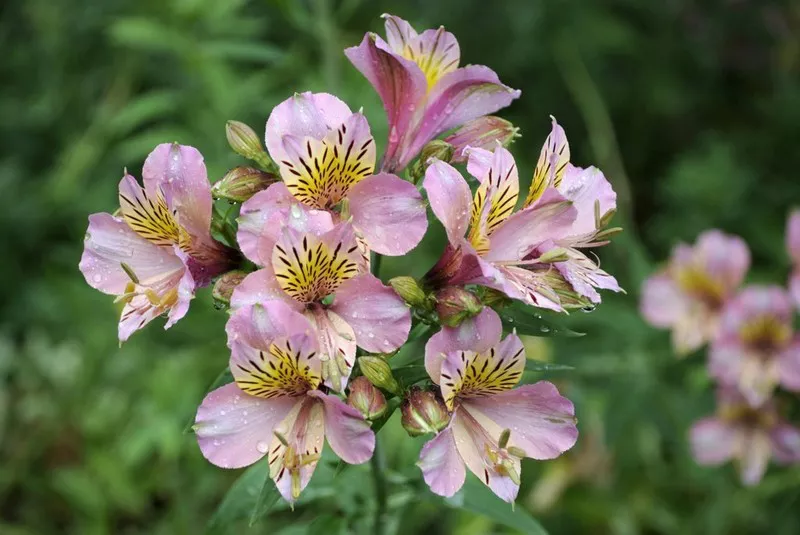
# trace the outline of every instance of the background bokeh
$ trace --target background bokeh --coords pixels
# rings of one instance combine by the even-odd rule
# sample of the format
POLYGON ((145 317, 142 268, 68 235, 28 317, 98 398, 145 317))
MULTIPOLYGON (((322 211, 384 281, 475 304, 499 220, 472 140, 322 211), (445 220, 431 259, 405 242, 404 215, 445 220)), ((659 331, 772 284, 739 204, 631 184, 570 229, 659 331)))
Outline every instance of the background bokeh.
MULTIPOLYGON (((800 524, 800 468, 772 468, 760 486, 743 490, 732 467, 700 468, 689 457, 685 437, 690 422, 713 410, 713 397, 700 354, 679 362, 668 347, 668 334, 647 327, 637 313, 638 286, 678 240, 689 240, 712 225, 745 237, 755 258, 750 280, 784 283, 789 265, 782 245, 787 210, 800 200, 800 4, 775 0, 662 1, 618 0, 391 1, 333 0, 6 0, 0 7, 0 394, 0 534, 200 534, 239 473, 222 471, 203 461, 192 435, 183 433, 205 391, 227 361, 222 313, 213 309, 207 290, 200 293, 188 317, 165 334, 156 322, 118 349, 115 308, 110 298, 88 288, 77 268, 88 213, 113 209, 123 166, 138 176, 145 156, 157 143, 174 140, 200 148, 214 180, 240 161, 227 147, 223 124, 234 117, 261 129, 271 108, 296 90, 330 91, 368 114, 376 139, 385 141, 386 125, 377 95, 341 53, 369 30, 383 32, 379 14, 392 11, 422 28, 444 25, 459 37, 463 63, 487 64, 524 95, 502 114, 521 127, 523 136, 512 147, 527 181, 553 114, 568 131, 575 163, 603 168, 619 193, 622 236, 601 252, 603 267, 618 277, 628 294, 607 296, 596 312, 574 314, 565 322, 588 335, 578 339, 541 338, 529 341, 535 356, 574 366, 574 371, 547 374, 576 402, 582 435, 576 448, 558 461, 526 464, 518 507, 530 510, 551 533, 686 534, 796 533, 800 524)), ((311 503, 292 514, 281 509, 251 529, 234 520, 212 527, 217 533, 367 533, 373 504, 367 469, 353 468, 339 475, 321 470, 309 487, 311 503)), ((421 488, 415 461, 421 442, 407 439, 396 420, 381 433, 390 466, 392 530, 396 533, 508 533, 491 520, 452 508, 421 488)), ((384 275, 424 273, 441 249, 436 233, 413 258, 387 261, 384 275)))

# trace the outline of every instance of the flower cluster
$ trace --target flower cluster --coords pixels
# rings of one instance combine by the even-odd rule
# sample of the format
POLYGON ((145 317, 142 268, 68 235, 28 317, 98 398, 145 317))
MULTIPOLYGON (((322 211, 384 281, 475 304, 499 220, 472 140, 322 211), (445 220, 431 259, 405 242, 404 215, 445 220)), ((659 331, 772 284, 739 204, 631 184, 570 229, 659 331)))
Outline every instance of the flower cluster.
POLYGON ((374 431, 400 406, 402 424, 411 435, 434 434, 421 450, 418 464, 431 491, 449 497, 462 487, 468 469, 501 498, 512 503, 519 491, 522 458, 554 459, 573 446, 578 434, 573 404, 546 380, 528 384, 523 375, 527 359, 521 339, 496 312, 514 302, 560 312, 598 304, 601 289, 621 290, 614 277, 602 270, 587 250, 605 244, 618 229, 607 227, 616 209, 616 194, 600 170, 573 165, 565 132, 555 119, 539 155, 528 194, 520 198, 519 169, 507 146, 519 134, 510 122, 490 115, 518 98, 521 93, 502 84, 495 73, 484 66, 461 66, 457 39, 442 28, 417 33, 406 21, 386 15, 386 40, 372 33, 344 53, 383 99, 390 134, 381 160, 366 117, 328 93, 295 93, 273 109, 266 121, 264 141, 244 123, 229 121, 226 134, 231 147, 252 164, 231 170, 211 188, 201 154, 194 148, 175 144, 158 145, 143 166, 144 188, 126 173, 120 185, 120 211, 91 216, 80 267, 88 283, 125 303, 119 325, 120 342, 161 314, 168 315, 167 328, 185 315, 196 289, 214 283, 213 297, 231 313, 226 326, 231 382, 209 392, 198 408, 194 428, 201 452, 209 461, 223 468, 241 468, 265 458, 278 491, 293 503, 308 484, 327 444, 342 461, 356 465, 371 459, 376 441, 374 431), (447 231, 448 244, 441 258, 420 281, 405 275, 384 283, 377 275, 381 257, 407 255, 421 242, 428 228, 427 205, 447 231), (409 341, 433 329, 423 352, 426 377, 403 378, 390 359, 409 341), (235 209, 233 218, 215 209, 227 202, 235 209), (475 189, 455 166, 463 164, 475 189))
MULTIPOLYGON (((742 482, 751 485, 760 481, 771 457, 781 463, 800 463, 800 430, 782 419, 779 401, 775 396, 777 387, 794 392, 800 391, 800 339, 793 331, 793 304, 797 305, 797 271, 789 282, 790 291, 775 285, 750 285, 741 287, 750 265, 750 250, 741 238, 727 235, 717 230, 709 230, 699 236, 694 246, 679 244, 675 248, 668 266, 645 282, 642 289, 641 311, 645 319, 654 326, 672 329, 673 347, 681 357, 709 343, 708 373, 718 382, 718 415, 696 422, 690 433, 693 455, 700 464, 717 465, 734 458, 738 463, 742 482)), ((788 251, 795 264, 800 260, 800 211, 790 216, 787 232, 788 251)))

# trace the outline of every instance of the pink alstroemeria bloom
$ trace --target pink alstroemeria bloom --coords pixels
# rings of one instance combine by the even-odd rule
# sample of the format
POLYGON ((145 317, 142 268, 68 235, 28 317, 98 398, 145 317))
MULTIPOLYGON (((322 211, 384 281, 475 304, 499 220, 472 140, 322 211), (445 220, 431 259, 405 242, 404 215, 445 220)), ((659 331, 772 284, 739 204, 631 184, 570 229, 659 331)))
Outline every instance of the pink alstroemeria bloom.
POLYGON ((727 235, 718 230, 708 230, 701 234, 694 245, 681 243, 674 248, 668 266, 646 280, 642 287, 640 310, 645 320, 655 327, 672 329, 672 345, 679 355, 683 356, 697 349, 715 338, 718 328, 719 318, 723 305, 733 295, 744 279, 750 264, 750 254, 746 243, 739 237, 727 235))
POLYGON ((80 268, 89 285, 105 293, 117 296, 117 300, 125 303, 119 324, 118 335, 121 342, 127 340, 131 334, 162 314, 167 312, 168 318, 165 328, 169 328, 186 314, 196 289, 210 283, 211 279, 229 268, 233 252, 213 239, 210 234, 212 200, 203 157, 196 148, 175 144, 160 144, 146 159, 143 169, 144 189, 126 172, 119 185, 120 216, 104 213, 90 215, 80 268))
POLYGON ((535 204, 514 213, 519 193, 518 173, 515 161, 507 149, 497 146, 493 153, 480 149, 471 149, 467 170, 481 182, 473 197, 466 181, 456 169, 444 162, 436 160, 428 167, 423 184, 433 211, 446 229, 449 243, 442 258, 426 277, 430 285, 445 285, 478 284, 497 289, 512 298, 521 300, 532 305, 562 311, 559 297, 548 285, 547 276, 554 268, 540 260, 536 249, 568 236, 573 227, 578 213, 573 204, 552 188, 535 204))
POLYGON ((357 346, 369 352, 384 353, 393 351, 405 343, 411 327, 410 311, 403 301, 393 290, 367 271, 351 223, 334 224, 330 213, 302 206, 283 184, 274 184, 245 203, 242 210, 247 214, 246 223, 239 227, 238 240, 245 255, 263 268, 248 275, 234 291, 231 302, 233 308, 270 300, 279 300, 306 316, 316 328, 323 376, 326 385, 339 391, 344 390, 354 363, 357 346))
POLYGON ((780 418, 773 403, 769 402, 758 408, 753 408, 735 389, 721 388, 718 392, 718 407, 716 416, 703 419, 694 424, 689 435, 693 456, 699 464, 716 466, 733 459, 737 462, 742 484, 755 485, 761 480, 771 457, 781 464, 800 463, 800 431, 780 418))
POLYGON ((266 145, 272 159, 279 165, 281 176, 286 187, 300 202, 313 209, 330 210, 337 219, 351 220, 359 239, 363 240, 369 249, 381 254, 395 256, 407 253, 417 245, 424 235, 427 228, 426 210, 421 195, 414 185, 392 174, 384 173, 373 175, 376 156, 375 144, 366 119, 362 113, 352 113, 346 104, 331 94, 306 92, 292 96, 274 108, 266 124, 266 145))
POLYGON ((778 384, 790 390, 800 391, 800 338, 793 333, 793 307, 789 296, 784 289, 776 286, 748 286, 726 304, 721 317, 718 335, 712 343, 709 358, 709 372, 724 384, 735 386, 753 406, 758 406, 768 399, 778 384))
POLYGON ((212 463, 223 468, 240 468, 254 463, 268 455, 269 473, 283 497, 290 502, 295 501, 308 483, 320 458, 325 440, 342 460, 351 464, 365 463, 372 455, 375 444, 375 435, 360 413, 335 396, 318 389, 322 381, 321 371, 322 367, 316 337, 308 320, 279 300, 239 308, 233 313, 226 327, 231 354, 230 369, 235 381, 210 392, 198 408, 194 428, 202 454, 212 463))
POLYGON ((418 463, 425 481, 434 493, 444 496, 452 496, 462 487, 466 476, 465 466, 504 501, 513 502, 519 491, 521 459, 525 457, 542 460, 556 458, 575 444, 578 434, 573 404, 559 393, 554 384, 544 381, 514 388, 521 378, 525 364, 524 348, 518 336, 511 334, 501 341, 501 332, 496 314, 487 308, 459 333, 454 330, 446 334, 433 336, 426 346, 426 368, 433 371, 430 378, 440 385, 441 395, 452 416, 449 425, 423 446, 418 463), (471 337, 479 346, 468 349, 463 348, 471 337))
POLYGON ((787 249, 793 264, 793 271, 788 284, 789 288, 795 307, 800 308, 800 210, 793 210, 790 215, 787 222, 786 237, 786 243, 787 249))
POLYGON ((426 30, 419 35, 403 18, 385 14, 386 41, 373 33, 367 33, 359 45, 345 50, 345 55, 373 86, 381 98, 387 115, 390 133, 386 150, 381 167, 384 172, 395 172, 404 169, 412 159, 417 156, 424 145, 440 134, 476 118, 493 113, 508 105, 522 93, 503 85, 495 72, 485 66, 471 65, 459 68, 460 50, 455 36, 442 28, 426 30))

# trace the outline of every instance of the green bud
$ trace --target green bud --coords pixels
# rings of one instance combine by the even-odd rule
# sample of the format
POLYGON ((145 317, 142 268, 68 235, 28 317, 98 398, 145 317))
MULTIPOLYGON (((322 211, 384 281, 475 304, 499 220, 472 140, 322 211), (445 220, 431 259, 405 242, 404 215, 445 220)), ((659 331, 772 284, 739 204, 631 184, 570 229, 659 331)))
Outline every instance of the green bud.
POLYGON ((223 273, 216 281, 212 289, 212 296, 216 303, 223 306, 230 306, 231 297, 236 287, 241 283, 248 273, 238 270, 223 273))
POLYGON ((417 436, 430 433, 436 433, 445 428, 450 420, 450 415, 442 399, 434 392, 430 390, 423 390, 418 387, 412 387, 401 406, 401 422, 405 430, 412 436, 417 436))
POLYGON ((423 147, 418 160, 414 163, 410 169, 410 175, 415 183, 424 175, 426 170, 430 164, 432 159, 440 160, 448 163, 452 160, 454 153, 453 146, 445 141, 441 140, 432 140, 423 147))
POLYGON ((449 286, 436 293, 436 309, 440 322, 444 325, 451 327, 457 326, 466 319, 476 316, 482 310, 483 305, 476 295, 471 292, 458 287, 449 286))
POLYGON ((358 359, 360 368, 364 376, 374 385, 395 394, 399 394, 401 391, 400 387, 393 375, 390 367, 387 361, 381 357, 375 356, 363 356, 358 359))
POLYGON ((278 181, 280 178, 273 174, 251 167, 240 166, 232 169, 226 173, 224 177, 213 185, 211 189, 213 196, 218 199, 224 199, 236 202, 243 202, 249 199, 256 193, 265 189, 270 185, 278 181))
POLYGON ((388 280, 389 284, 402 299, 411 306, 424 307, 427 301, 427 297, 425 293, 414 278, 409 276, 399 276, 388 280))
POLYGON ((254 161, 264 168, 274 168, 274 164, 269 157, 263 148, 259 137, 252 128, 242 122, 231 120, 226 123, 226 136, 231 147, 236 153, 246 158, 254 161))
POLYGON ((347 403, 361 412, 365 419, 372 420, 379 418, 386 412, 387 408, 386 400, 382 392, 377 388, 364 376, 360 376, 351 381, 349 385, 349 393, 347 399, 347 403))

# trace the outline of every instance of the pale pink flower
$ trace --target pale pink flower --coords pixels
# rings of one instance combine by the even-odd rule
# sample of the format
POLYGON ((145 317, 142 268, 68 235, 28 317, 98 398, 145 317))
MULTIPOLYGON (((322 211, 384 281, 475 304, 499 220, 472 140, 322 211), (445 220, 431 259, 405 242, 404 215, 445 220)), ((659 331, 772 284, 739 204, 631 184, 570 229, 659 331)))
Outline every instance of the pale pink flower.
POLYGON ((102 292, 117 296, 117 300, 125 303, 119 324, 118 335, 121 342, 127 340, 131 334, 162 314, 167 313, 168 319, 165 328, 169 328, 186 314, 196 289, 209 284, 212 278, 230 268, 233 251, 215 241, 210 234, 212 200, 203 157, 195 148, 176 144, 161 144, 146 159, 143 170, 144 189, 126 172, 119 186, 120 215, 97 213, 90 216, 80 268, 89 284, 102 292))
POLYGON ((267 455, 270 475, 284 499, 293 503, 308 483, 320 458, 326 440, 338 457, 350 464, 361 464, 372 456, 376 437, 360 412, 333 395, 329 395, 318 389, 322 382, 322 363, 314 329, 307 319, 278 300, 241 307, 234 312, 227 324, 228 343, 231 350, 230 369, 235 381, 210 392, 198 409, 194 427, 202 454, 212 463, 223 468, 238 468, 250 465, 267 455))
POLYGON ((478 117, 496 112, 520 96, 520 92, 503 85, 496 74, 486 66, 470 65, 459 68, 460 50, 454 35, 441 28, 436 30, 430 29, 419 34, 402 18, 385 14, 386 40, 372 33, 366 34, 360 45, 346 49, 345 53, 352 63, 370 82, 381 97, 388 119, 390 132, 386 151, 382 163, 382 171, 393 172, 404 169, 412 159, 417 156, 424 145, 440 134, 478 117))
POLYGON ((734 459, 737 463, 742 483, 746 485, 755 485, 760 481, 771 458, 781 464, 800 463, 800 431, 780 418, 774 405, 770 401, 758 408, 753 408, 735 389, 721 388, 718 392, 718 407, 716 416, 703 419, 694 424, 689 435, 693 455, 698 464, 715 466, 734 459))
POLYGON ((762 404, 769 398, 777 384, 794 391, 800 391, 800 338, 793 331, 793 310, 790 298, 785 289, 775 286, 748 286, 727 303, 722 313, 717 337, 712 343, 709 355, 709 372, 724 384, 735 386, 750 403, 755 406, 762 404))
MULTIPOLYGON (((266 145, 272 159, 278 164, 283 182, 290 193, 309 208, 330 211, 336 220, 350 220, 358 235, 370 250, 386 255, 402 255, 414 248, 422 238, 427 228, 426 210, 421 195, 414 185, 394 175, 386 173, 374 174, 376 154, 375 143, 366 119, 362 113, 352 113, 346 104, 331 94, 306 92, 292 96, 274 108, 266 124, 266 145)), ((254 198, 247 202, 249 211, 259 202, 254 198)))
POLYGON ((786 232, 786 247, 792 261, 793 267, 793 271, 790 277, 788 286, 795 306, 800 308, 800 210, 793 210, 788 218, 786 232))
POLYGON ((426 347, 426 368, 432 372, 431 378, 438 384, 447 409, 452 413, 449 425, 423 446, 418 464, 422 470, 424 479, 434 493, 444 496, 452 496, 462 487, 466 476, 465 466, 504 501, 514 502, 519 489, 522 458, 554 459, 574 445, 578 434, 573 404, 559 393, 553 384, 543 381, 514 388, 521 378, 525 364, 524 348, 518 336, 510 334, 502 342, 497 314, 487 308, 478 316, 464 322, 457 328, 431 338, 426 347), (471 340, 478 345, 467 348, 471 340))
POLYGON ((643 283, 640 309, 644 318, 653 326, 671 329, 673 347, 681 356, 697 349, 714 338, 718 330, 719 318, 723 305, 733 295, 744 279, 750 264, 750 254, 746 243, 739 237, 727 235, 718 230, 708 230, 701 234, 694 245, 681 243, 674 248, 668 266, 643 283))

